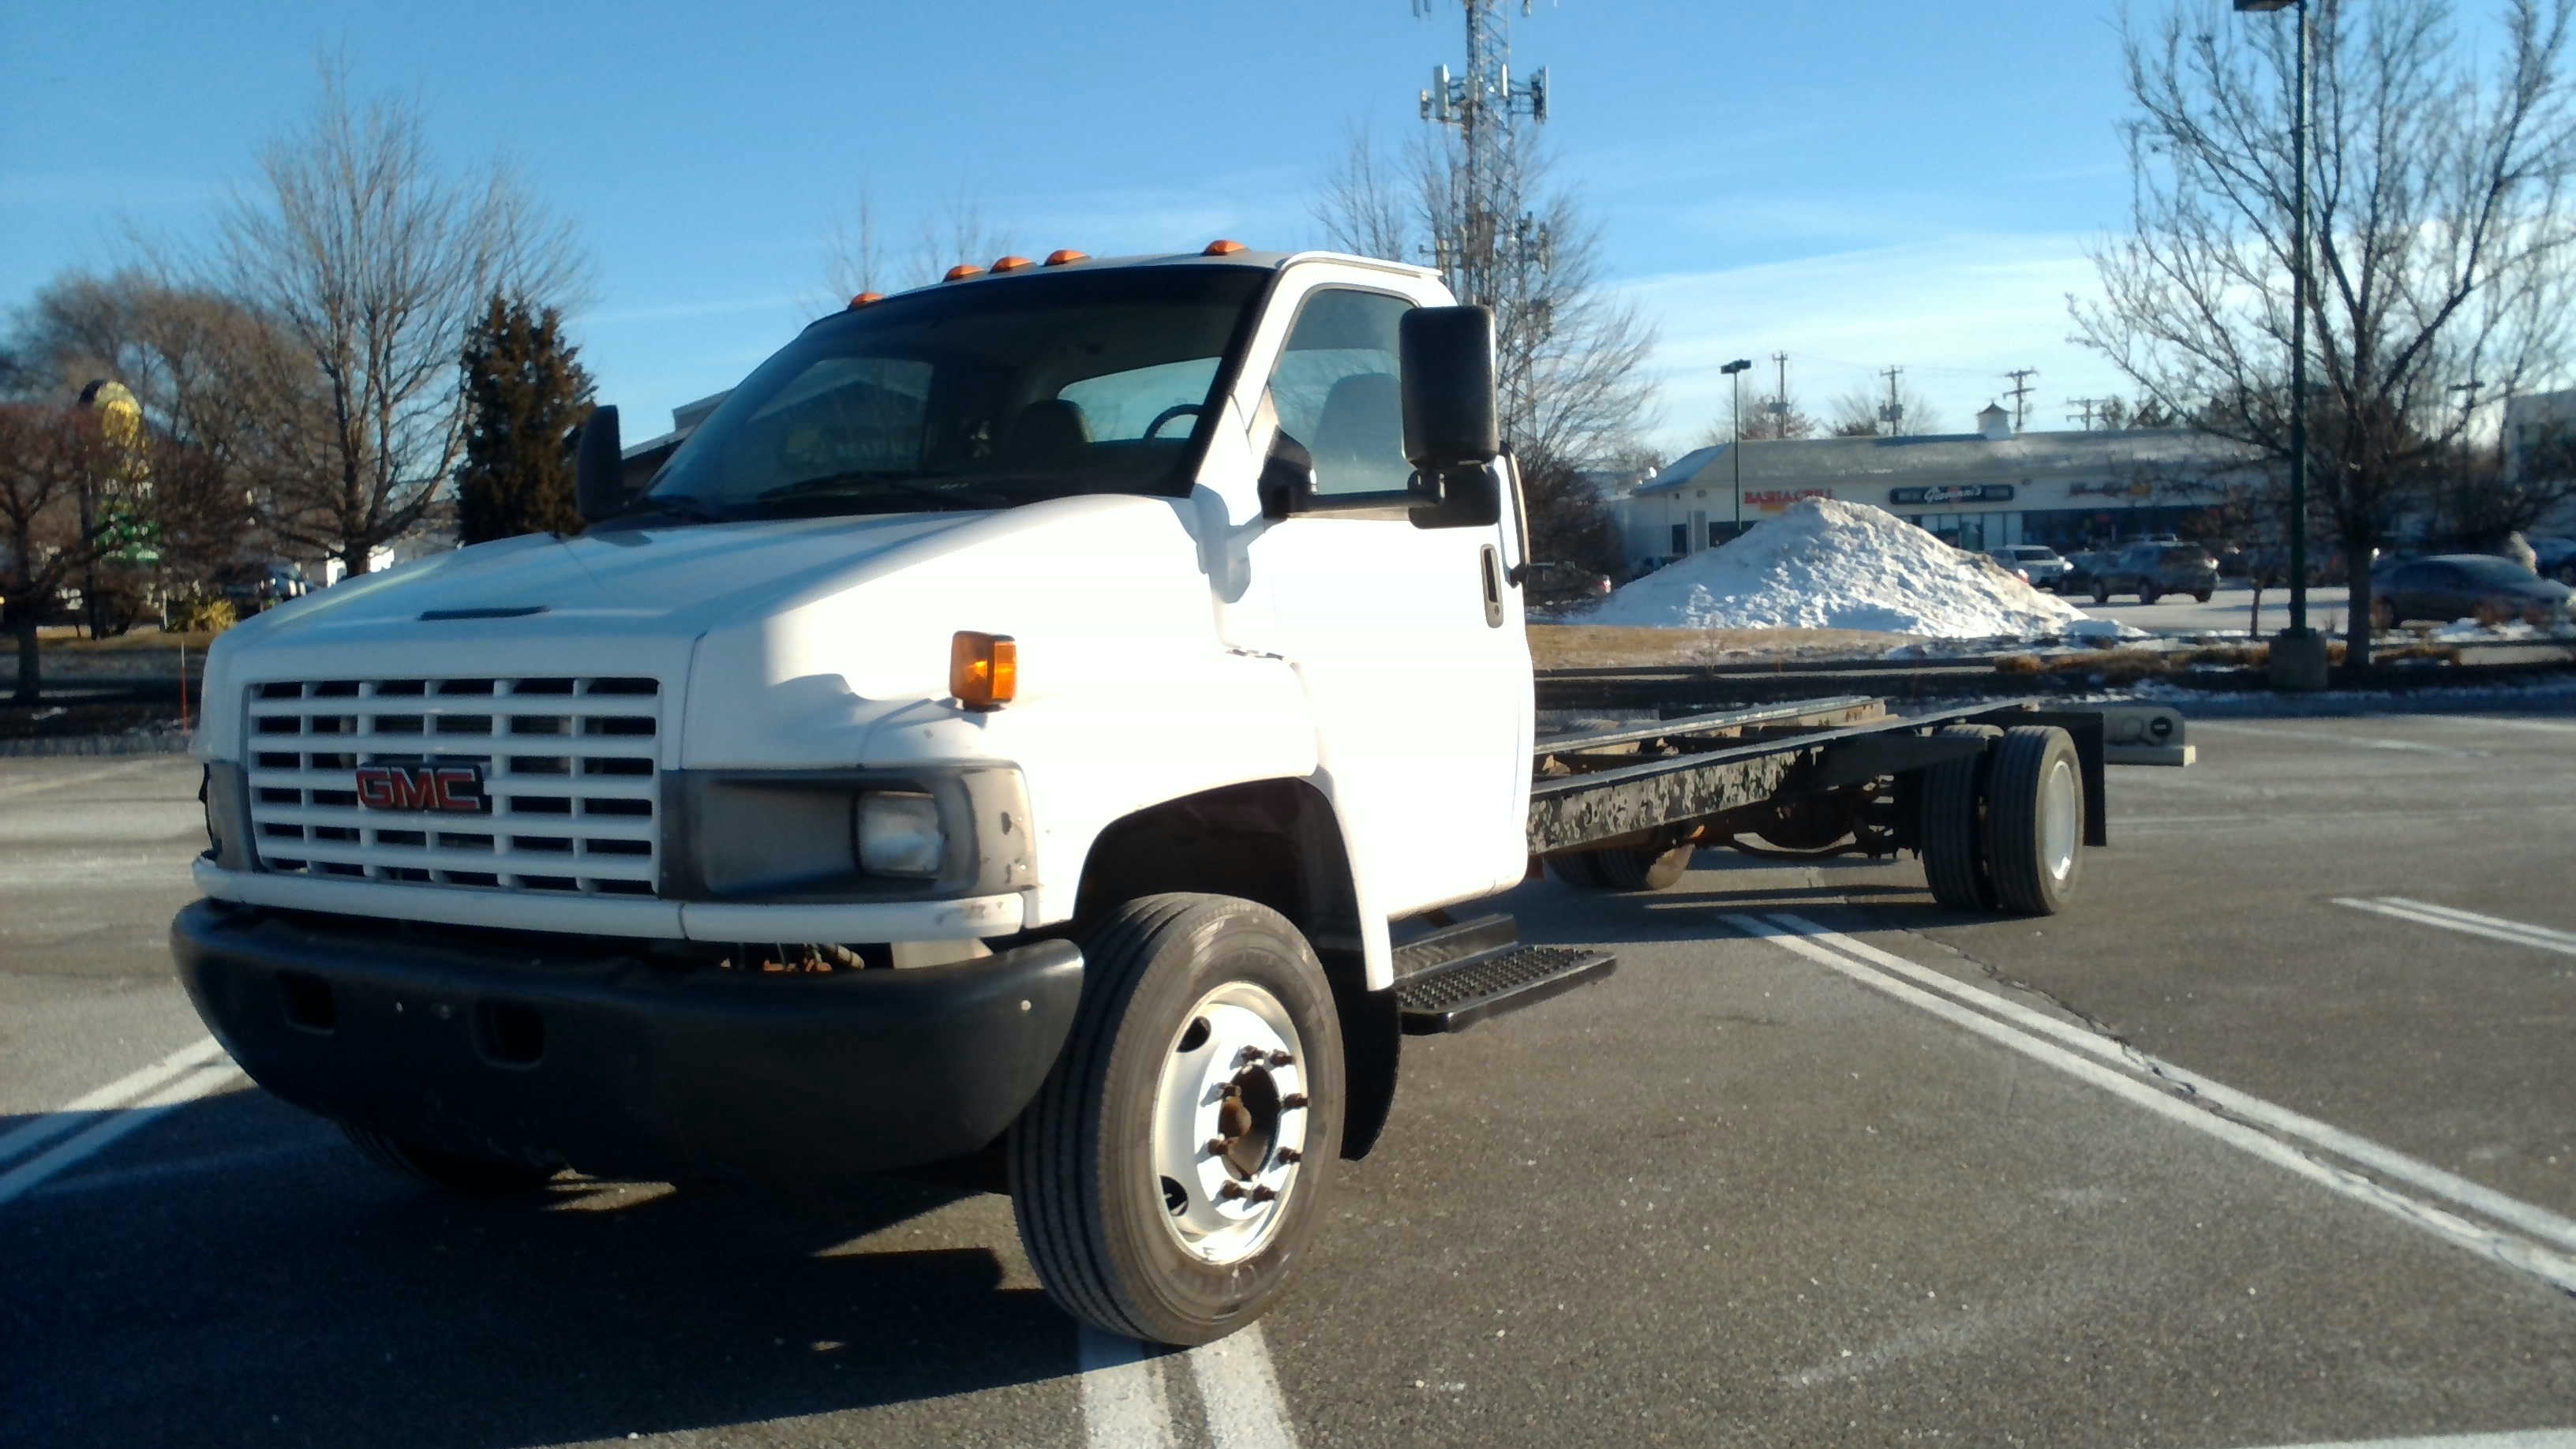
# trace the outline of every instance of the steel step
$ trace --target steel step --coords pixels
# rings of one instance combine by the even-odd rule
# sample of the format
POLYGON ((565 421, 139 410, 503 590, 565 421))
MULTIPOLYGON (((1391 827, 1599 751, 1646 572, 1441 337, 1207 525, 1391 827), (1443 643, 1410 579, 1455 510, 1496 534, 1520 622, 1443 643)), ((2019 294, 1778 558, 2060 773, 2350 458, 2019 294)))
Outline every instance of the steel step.
POLYGON ((1403 1032, 1411 1035, 1461 1031, 1488 1018, 1536 1004, 1581 985, 1608 977, 1615 969, 1616 957, 1586 948, 1507 944, 1399 977, 1396 983, 1403 1032))
POLYGON ((1517 923, 1508 914, 1492 914, 1450 924, 1396 945, 1393 952, 1394 974, 1400 979, 1427 972, 1468 958, 1491 955, 1518 945, 1517 923))

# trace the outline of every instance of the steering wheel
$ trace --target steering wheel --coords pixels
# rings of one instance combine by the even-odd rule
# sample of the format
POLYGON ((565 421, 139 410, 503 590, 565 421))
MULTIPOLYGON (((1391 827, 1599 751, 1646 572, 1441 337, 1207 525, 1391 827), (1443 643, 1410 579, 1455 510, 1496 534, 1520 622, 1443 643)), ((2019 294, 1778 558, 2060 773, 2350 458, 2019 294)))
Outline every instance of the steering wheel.
POLYGON ((1182 416, 1196 417, 1204 412, 1202 404, 1184 403, 1168 407, 1156 415, 1141 436, 1140 441, 1151 440, 1167 422, 1182 416))

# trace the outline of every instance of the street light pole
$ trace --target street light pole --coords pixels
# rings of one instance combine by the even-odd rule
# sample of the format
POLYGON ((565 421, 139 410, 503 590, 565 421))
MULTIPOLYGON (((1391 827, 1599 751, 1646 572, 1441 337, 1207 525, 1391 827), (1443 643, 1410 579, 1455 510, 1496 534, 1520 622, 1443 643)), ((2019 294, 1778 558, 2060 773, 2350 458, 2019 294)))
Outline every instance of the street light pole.
POLYGON ((1742 418, 1741 405, 1741 374, 1751 366, 1749 359, 1737 359, 1723 365, 1720 372, 1733 378, 1733 442, 1729 450, 1733 471, 1734 513, 1732 537, 1740 537, 1743 531, 1741 473, 1742 418))
MULTIPOLYGON (((2290 423, 2289 624, 2281 639, 2290 649, 2274 648, 2275 659, 2294 652, 2303 660, 2313 650, 2315 687, 2323 687, 2323 644, 2311 644, 2307 618, 2307 388, 2305 341, 2309 281, 2308 172, 2307 152, 2312 113, 2310 86, 2310 32, 2307 0, 2233 0, 2238 12, 2272 12, 2293 8, 2297 24, 2293 129, 2294 208, 2293 229, 2293 335, 2291 341, 2290 423)), ((2363 619, 2357 637, 2363 641, 2357 662, 2366 662, 2369 623, 2363 619)))

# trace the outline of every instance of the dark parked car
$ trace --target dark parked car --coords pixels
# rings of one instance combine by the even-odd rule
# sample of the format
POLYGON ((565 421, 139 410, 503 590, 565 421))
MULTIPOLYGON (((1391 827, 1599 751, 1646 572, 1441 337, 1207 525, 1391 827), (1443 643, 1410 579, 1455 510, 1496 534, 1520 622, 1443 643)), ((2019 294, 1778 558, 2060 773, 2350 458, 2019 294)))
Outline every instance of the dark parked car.
POLYGON ((2095 582, 2118 558, 2117 550, 2093 550, 2066 555, 2068 568, 2058 581, 2059 592, 2068 594, 2090 592, 2095 582))
POLYGON ((2482 554, 2441 554, 2394 562, 2374 573, 2371 613, 2374 625, 2383 629, 2418 619, 2445 623, 2469 618, 2490 626, 2519 618, 2540 626, 2569 618, 2571 587, 2547 579, 2506 559, 2482 554))
POLYGON ((2576 539, 2562 536, 2542 535, 2531 537, 2528 541, 2536 556, 2535 569, 2540 574, 2565 584, 2576 585, 2576 539))
POLYGON ((1607 575, 1572 564, 1555 562, 1532 562, 1525 577, 1525 600, 1531 605, 1543 607, 1563 607, 1596 602, 1612 592, 1613 582, 1607 575))
POLYGON ((2166 593, 2189 593, 2200 602, 2207 602, 2217 589, 2217 561, 2206 549, 2194 544, 2142 542, 2123 549, 2109 565, 2092 574, 2091 591, 2096 604, 2105 603, 2116 593, 2137 592, 2141 602, 2151 604, 2166 593))

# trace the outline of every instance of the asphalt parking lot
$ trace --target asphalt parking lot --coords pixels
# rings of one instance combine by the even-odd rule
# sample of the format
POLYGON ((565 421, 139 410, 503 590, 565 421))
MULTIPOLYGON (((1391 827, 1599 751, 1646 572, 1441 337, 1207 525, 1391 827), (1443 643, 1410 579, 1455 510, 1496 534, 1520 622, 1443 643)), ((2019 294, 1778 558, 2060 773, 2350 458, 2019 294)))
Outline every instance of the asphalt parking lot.
POLYGON ((1000 1198, 897 1183, 828 1202, 562 1178, 542 1202, 495 1206, 427 1197, 373 1173, 323 1125, 260 1095, 212 1051, 167 972, 162 935, 200 838, 193 766, 174 759, 0 761, 0 1444, 753 1445, 2135 1445, 2195 1449, 2413 1439, 2493 1449, 2576 1442, 2576 711, 2198 721, 2195 769, 2113 771, 2113 849, 2092 854, 2078 908, 2043 922, 1937 912, 1913 863, 1794 865, 1711 852, 1677 889, 1652 897, 1583 897, 1540 883, 1509 899, 1529 937, 1615 949, 1619 974, 1541 1008, 1409 1047, 1396 1121, 1374 1157, 1338 1169, 1332 1217, 1288 1300, 1256 1330, 1191 1354, 1153 1355, 1073 1329, 1040 1295, 1000 1198))

